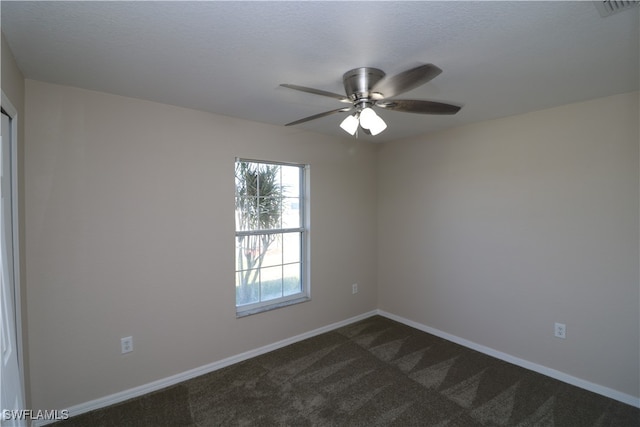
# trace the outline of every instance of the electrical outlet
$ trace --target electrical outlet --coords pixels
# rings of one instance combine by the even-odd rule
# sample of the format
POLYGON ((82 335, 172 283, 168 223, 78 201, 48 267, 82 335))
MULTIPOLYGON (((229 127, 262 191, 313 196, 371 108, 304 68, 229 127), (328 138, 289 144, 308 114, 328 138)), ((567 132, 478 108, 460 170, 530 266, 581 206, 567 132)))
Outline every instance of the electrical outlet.
POLYGON ((359 284, 355 283, 353 284, 352 285, 352 294, 354 294, 358 293, 358 285, 359 284))
POLYGON ((554 336, 563 339, 567 338, 566 337, 566 325, 561 323, 556 322, 554 326, 554 336))
POLYGON ((132 336, 127 337, 121 338, 121 353, 123 354, 128 353, 133 351, 133 347, 132 336))

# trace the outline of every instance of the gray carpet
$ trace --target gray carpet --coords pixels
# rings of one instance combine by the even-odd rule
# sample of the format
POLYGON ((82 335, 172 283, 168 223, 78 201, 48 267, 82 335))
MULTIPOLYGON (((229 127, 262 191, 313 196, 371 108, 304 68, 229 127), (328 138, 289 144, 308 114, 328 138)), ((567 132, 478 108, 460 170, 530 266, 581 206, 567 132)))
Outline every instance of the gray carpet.
POLYGON ((364 320, 133 400, 71 418, 55 425, 64 426, 420 426, 465 427, 484 426, 640 427, 640 410, 471 350, 380 316, 375 316, 364 320))

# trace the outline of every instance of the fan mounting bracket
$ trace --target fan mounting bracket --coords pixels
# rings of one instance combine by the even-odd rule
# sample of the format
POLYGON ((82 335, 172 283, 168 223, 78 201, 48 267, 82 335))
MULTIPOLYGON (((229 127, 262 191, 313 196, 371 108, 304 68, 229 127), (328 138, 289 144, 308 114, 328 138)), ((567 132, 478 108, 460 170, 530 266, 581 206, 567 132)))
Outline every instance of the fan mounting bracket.
POLYGON ((380 69, 368 67, 360 67, 346 72, 343 76, 343 81, 346 95, 350 99, 355 103, 355 102, 363 100, 374 100, 383 98, 383 94, 373 92, 373 89, 380 80, 385 77, 385 73, 380 69))

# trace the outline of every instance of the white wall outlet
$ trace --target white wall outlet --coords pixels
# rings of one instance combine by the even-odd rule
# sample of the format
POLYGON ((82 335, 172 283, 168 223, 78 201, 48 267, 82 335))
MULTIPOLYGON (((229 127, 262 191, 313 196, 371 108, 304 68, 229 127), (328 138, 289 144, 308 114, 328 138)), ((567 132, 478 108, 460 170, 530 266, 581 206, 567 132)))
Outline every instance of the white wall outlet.
POLYGON ((352 285, 352 294, 354 294, 358 293, 358 285, 359 284, 355 283, 353 284, 352 285))
POLYGON ((127 337, 121 338, 121 353, 123 354, 128 353, 133 351, 133 347, 132 336, 127 337))
POLYGON ((554 333, 555 337, 561 338, 564 339, 566 338, 566 325, 561 323, 556 322, 554 325, 554 333))

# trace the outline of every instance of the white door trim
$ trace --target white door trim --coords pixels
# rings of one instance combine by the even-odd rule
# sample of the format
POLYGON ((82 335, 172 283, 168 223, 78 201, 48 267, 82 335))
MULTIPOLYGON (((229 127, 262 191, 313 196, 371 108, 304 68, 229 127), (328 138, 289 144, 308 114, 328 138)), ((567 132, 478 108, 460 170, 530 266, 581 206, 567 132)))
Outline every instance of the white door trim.
POLYGON ((11 178, 12 184, 11 195, 12 212, 13 256, 13 262, 15 294, 15 322, 17 341, 19 372, 23 404, 26 404, 25 395, 25 370, 24 368, 26 360, 23 348, 22 307, 20 265, 20 245, 19 222, 20 218, 19 214, 18 169, 18 125, 20 118, 17 110, 3 91, 1 91, 1 104, 3 110, 11 117, 11 178))

